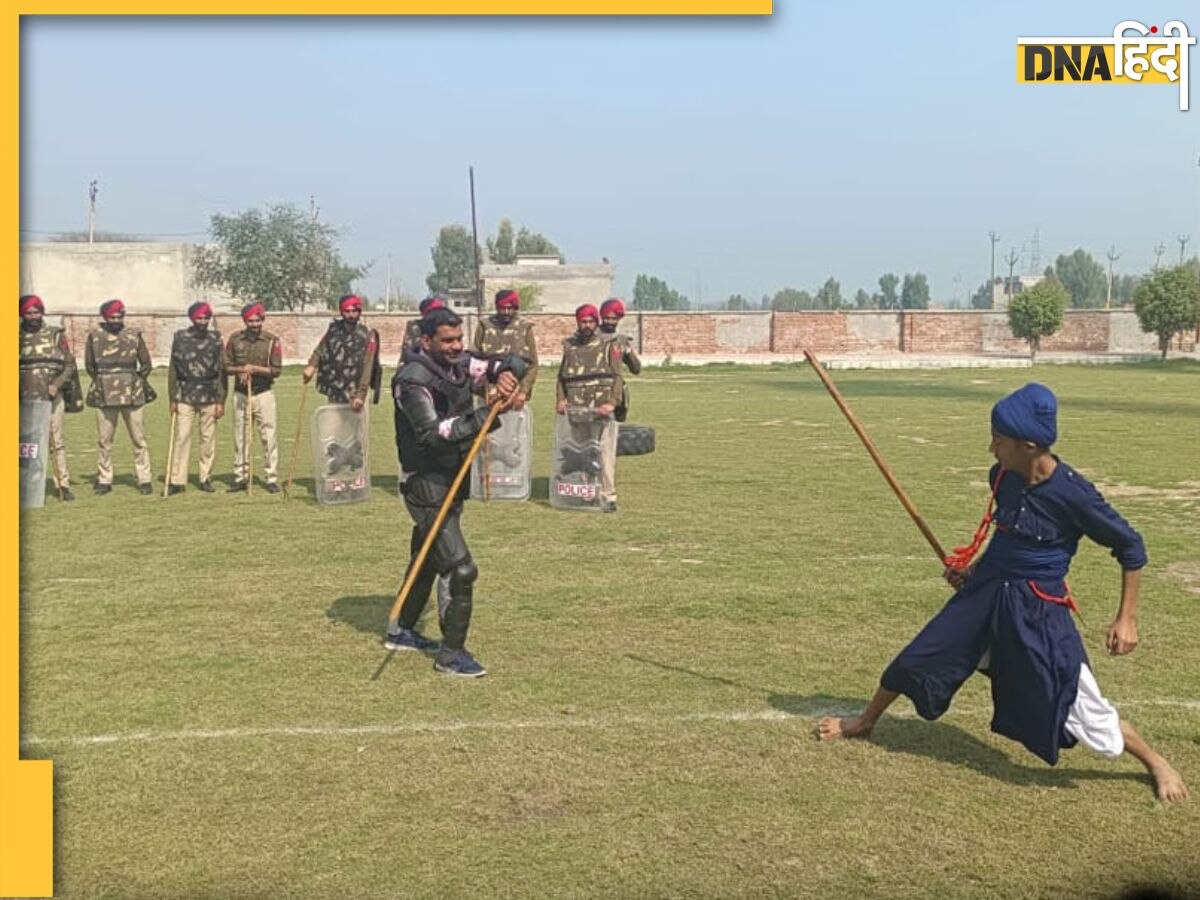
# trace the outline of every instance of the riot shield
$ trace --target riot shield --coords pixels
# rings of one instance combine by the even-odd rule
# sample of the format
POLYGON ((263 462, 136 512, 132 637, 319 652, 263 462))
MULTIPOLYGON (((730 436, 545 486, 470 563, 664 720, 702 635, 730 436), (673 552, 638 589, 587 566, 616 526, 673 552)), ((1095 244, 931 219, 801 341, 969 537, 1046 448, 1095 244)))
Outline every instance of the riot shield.
POLYGON ((356 413, 349 404, 330 404, 316 408, 312 414, 310 431, 316 499, 322 505, 336 505, 366 501, 369 497, 370 487, 368 448, 368 422, 367 407, 356 413))
POLYGON ((611 419, 597 418, 592 408, 570 407, 566 413, 555 416, 555 434, 550 477, 549 501, 552 507, 567 509, 601 510, 602 445, 606 428, 616 427, 611 419))
POLYGON ((526 407, 518 411, 507 411, 499 417, 500 428, 490 433, 472 465, 471 482, 471 497, 475 499, 527 501, 531 493, 533 430, 532 411, 526 407))
POLYGON ((19 503, 21 508, 44 507, 46 484, 51 460, 49 434, 52 404, 44 399, 20 403, 19 432, 20 455, 19 462, 19 503))

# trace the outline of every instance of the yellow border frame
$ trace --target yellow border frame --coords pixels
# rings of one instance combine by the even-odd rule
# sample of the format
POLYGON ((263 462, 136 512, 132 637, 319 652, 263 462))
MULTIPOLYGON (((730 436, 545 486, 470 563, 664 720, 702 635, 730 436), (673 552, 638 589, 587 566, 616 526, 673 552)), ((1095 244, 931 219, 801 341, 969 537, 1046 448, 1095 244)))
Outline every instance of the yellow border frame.
MULTIPOLYGON (((23 3, 3 21, 3 46, 9 48, 2 86, 3 117, 8 126, 9 178, 2 215, 14 242, 3 256, 3 273, 10 284, 19 285, 19 117, 20 17, 24 15, 342 15, 451 15, 658 16, 771 15, 773 0, 410 0, 406 2, 363 0, 336 7, 327 0, 283 0, 247 4, 230 0, 203 3, 181 2, 170 5, 140 0, 113 3, 51 2, 23 3)), ((0 591, 0 897, 53 895, 53 762, 46 760, 21 760, 19 714, 19 557, 17 479, 0 479, 0 503, 5 511, 2 569, 4 582, 0 591)), ((10 343, 0 364, 0 387, 10 400, 16 399, 16 355, 10 343)), ((18 406, 10 402, 3 410, 3 428, 10 446, 18 430, 18 406)))

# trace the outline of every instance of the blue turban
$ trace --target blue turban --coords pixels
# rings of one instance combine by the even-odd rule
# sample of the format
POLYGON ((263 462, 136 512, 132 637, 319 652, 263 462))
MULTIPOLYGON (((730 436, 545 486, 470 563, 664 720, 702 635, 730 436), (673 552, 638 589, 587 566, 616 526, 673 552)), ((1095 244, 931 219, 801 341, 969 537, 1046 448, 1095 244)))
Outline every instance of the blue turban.
POLYGON ((1053 392, 1045 386, 1037 383, 1030 383, 996 402, 991 414, 991 426, 996 432, 1016 439, 1030 441, 1041 447, 1050 447, 1057 438, 1056 416, 1057 412, 1057 401, 1053 392))

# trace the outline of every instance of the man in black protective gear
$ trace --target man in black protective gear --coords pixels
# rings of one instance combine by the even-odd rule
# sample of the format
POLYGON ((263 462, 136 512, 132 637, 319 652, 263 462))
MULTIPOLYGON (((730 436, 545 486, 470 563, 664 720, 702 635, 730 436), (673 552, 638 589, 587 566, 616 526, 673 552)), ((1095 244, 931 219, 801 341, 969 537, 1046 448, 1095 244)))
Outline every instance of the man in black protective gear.
MULTIPOLYGON (((487 383, 495 385, 498 402, 504 410, 513 402, 526 366, 520 356, 478 357, 463 349, 462 320, 450 310, 433 311, 423 318, 420 349, 408 352, 391 385, 397 412, 397 437, 405 474, 402 491, 412 522, 410 567, 415 560, 454 479, 464 463, 470 446, 488 415, 489 407, 473 408, 473 394, 482 394, 487 383)), ((473 601, 473 586, 478 573, 461 529, 460 518, 469 487, 465 478, 400 611, 395 628, 389 630, 385 643, 388 649, 438 650, 433 667, 440 673, 479 678, 487 671, 465 648, 473 601), (443 640, 439 646, 415 629, 439 574, 448 580, 448 592, 439 592, 438 611, 443 640)))

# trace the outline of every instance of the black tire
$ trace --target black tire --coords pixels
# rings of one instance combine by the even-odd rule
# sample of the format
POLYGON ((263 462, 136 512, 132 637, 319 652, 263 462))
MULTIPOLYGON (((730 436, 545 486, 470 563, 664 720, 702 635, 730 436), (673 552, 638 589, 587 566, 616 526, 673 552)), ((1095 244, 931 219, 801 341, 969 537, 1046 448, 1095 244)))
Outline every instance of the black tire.
POLYGON ((641 455, 655 452, 655 432, 653 428, 645 426, 629 425, 621 424, 619 428, 617 447, 617 456, 632 455, 641 455))

